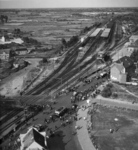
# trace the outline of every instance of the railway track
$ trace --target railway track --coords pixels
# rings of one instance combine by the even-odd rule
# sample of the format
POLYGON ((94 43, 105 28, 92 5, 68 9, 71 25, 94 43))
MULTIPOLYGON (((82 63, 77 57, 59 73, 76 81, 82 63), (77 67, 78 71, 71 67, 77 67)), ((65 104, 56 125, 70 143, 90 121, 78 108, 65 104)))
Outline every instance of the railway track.
MULTIPOLYGON (((62 81, 64 82, 69 79, 78 72, 78 68, 74 69, 76 66, 77 68, 78 63, 76 64, 73 65, 75 66, 71 66, 68 71, 66 70, 67 71, 62 73, 57 77, 60 78, 62 77, 62 81)), ((93 42, 88 50, 84 56, 81 60, 81 61, 85 59, 90 53, 90 52, 93 53, 95 49, 92 49, 91 51, 92 45, 93 47, 95 43, 96 45, 96 41, 99 40, 100 34, 98 35, 97 36, 93 42)), ((44 88, 40 90, 42 91, 38 91, 40 92, 35 94, 39 94, 43 91, 47 89, 46 88, 50 89, 46 92, 48 92, 52 90, 52 89, 57 88, 57 85, 58 87, 60 83, 58 80, 57 84, 56 82, 54 86, 54 84, 50 84, 53 85, 51 88, 47 88, 50 86, 48 86, 44 88)), ((94 61, 94 58, 91 59, 91 60, 87 62, 83 65, 82 64, 81 69, 84 69, 87 65, 93 61, 94 61)))
MULTIPOLYGON (((69 54, 71 50, 71 52, 74 50, 71 49, 66 55, 65 59, 64 60, 60 66, 58 67, 60 68, 58 68, 48 77, 41 83, 39 84, 31 90, 26 93, 25 94, 25 95, 29 95, 33 93, 35 91, 40 88, 44 85, 46 84, 44 83, 47 83, 53 76, 54 78, 54 75, 60 71, 70 60, 71 55, 69 54)), ((78 44, 80 44, 79 42, 75 47, 75 50, 78 46, 78 44)))
MULTIPOLYGON (((57 78, 62 78, 62 82, 65 82, 64 77, 64 75, 65 77, 67 73, 68 75, 71 70, 71 75, 68 77, 71 77, 77 73, 78 71, 78 69, 77 69, 72 72, 72 68, 73 70, 76 66, 77 68, 77 65, 85 59, 90 53, 91 51, 91 53, 94 52, 94 48, 92 52, 91 50, 92 46, 93 46, 97 43, 96 42, 100 36, 100 34, 99 34, 92 43, 90 47, 84 56, 79 63, 73 65, 73 62, 72 64, 72 65, 71 65, 60 74, 57 78)), ((60 84, 59 81, 55 82, 56 81, 52 81, 51 83, 45 86, 41 89, 35 93, 35 95, 39 94, 48 88, 49 88, 49 86, 56 84, 60 85, 58 84, 60 84)), ((75 58, 74 56, 74 60, 75 62, 75 58)), ((51 88, 50 89, 51 91, 51 88)))
MULTIPOLYGON (((73 54, 77 52, 74 52, 79 50, 77 49, 81 46, 81 42, 80 41, 72 48, 70 48, 66 55, 65 59, 64 60, 58 69, 53 72, 50 76, 41 83, 35 87, 31 90, 26 93, 25 95, 29 95, 33 93, 34 91, 38 91, 36 90, 40 88, 44 85, 46 84, 44 83, 46 83, 51 79, 53 79, 51 78, 55 76, 54 75, 60 71, 70 60, 71 58, 72 60, 72 56, 76 54, 73 54)), ((89 32, 89 34, 87 36, 91 35, 92 31, 93 33, 96 28, 94 28, 94 30, 93 28, 91 32, 89 32)), ((87 39, 88 38, 84 39, 87 40, 87 39)))

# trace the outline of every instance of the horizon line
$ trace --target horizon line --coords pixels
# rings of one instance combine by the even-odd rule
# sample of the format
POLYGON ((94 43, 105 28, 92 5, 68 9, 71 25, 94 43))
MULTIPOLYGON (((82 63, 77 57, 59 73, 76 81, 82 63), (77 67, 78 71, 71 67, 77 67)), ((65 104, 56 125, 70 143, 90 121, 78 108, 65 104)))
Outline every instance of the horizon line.
POLYGON ((7 7, 3 8, 0 8, 1 9, 72 9, 79 8, 81 9, 86 8, 84 9, 88 8, 90 9, 91 8, 137 8, 138 10, 138 7, 134 6, 120 6, 122 7, 118 6, 115 7, 111 6, 104 7, 100 6, 102 7, 44 7, 46 8, 42 7, 30 8, 16 8, 18 7, 12 8, 5 8, 7 7))

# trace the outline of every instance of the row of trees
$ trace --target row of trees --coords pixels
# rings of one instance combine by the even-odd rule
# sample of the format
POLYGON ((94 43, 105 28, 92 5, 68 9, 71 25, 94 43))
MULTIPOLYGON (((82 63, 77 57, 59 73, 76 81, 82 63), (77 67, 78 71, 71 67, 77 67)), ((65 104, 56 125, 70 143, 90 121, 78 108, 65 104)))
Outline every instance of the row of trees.
POLYGON ((72 36, 69 41, 66 41, 63 37, 61 41, 63 45, 63 46, 68 47, 69 47, 76 43, 77 41, 78 43, 79 37, 77 36, 72 36))
POLYGON ((1 15, 0 17, 1 23, 7 23, 8 21, 8 16, 4 15, 1 15))
POLYGON ((134 51, 130 57, 131 57, 131 58, 134 62, 138 62, 138 51, 136 51, 138 50, 134 51))
POLYGON ((36 40, 28 37, 23 37, 23 41, 26 43, 27 43, 31 44, 29 43, 37 45, 41 43, 36 40))

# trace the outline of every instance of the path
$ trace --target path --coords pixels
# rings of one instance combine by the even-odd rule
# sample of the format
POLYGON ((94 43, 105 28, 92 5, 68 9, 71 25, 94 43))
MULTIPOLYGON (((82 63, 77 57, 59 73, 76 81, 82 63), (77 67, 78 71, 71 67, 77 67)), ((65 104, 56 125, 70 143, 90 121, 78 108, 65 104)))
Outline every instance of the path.
POLYGON ((138 96, 128 90, 120 85, 119 85, 121 88, 131 95, 135 96, 134 97, 138 98, 138 96))
POLYGON ((92 143, 92 141, 91 141, 87 130, 87 126, 85 125, 87 125, 87 121, 82 118, 85 117, 87 117, 88 108, 86 109, 84 110, 86 111, 84 111, 80 109, 79 108, 78 114, 78 118, 82 117, 81 119, 76 122, 76 125, 81 127, 81 129, 78 129, 77 132, 78 139, 81 146, 83 150, 95 150, 95 148, 92 143))
POLYGON ((135 110, 138 110, 138 103, 136 103, 132 104, 131 102, 121 101, 116 99, 106 98, 103 97, 99 95, 96 97, 96 99, 89 98, 91 99, 91 102, 96 102, 101 104, 104 105, 117 106, 118 107, 127 108, 135 110))

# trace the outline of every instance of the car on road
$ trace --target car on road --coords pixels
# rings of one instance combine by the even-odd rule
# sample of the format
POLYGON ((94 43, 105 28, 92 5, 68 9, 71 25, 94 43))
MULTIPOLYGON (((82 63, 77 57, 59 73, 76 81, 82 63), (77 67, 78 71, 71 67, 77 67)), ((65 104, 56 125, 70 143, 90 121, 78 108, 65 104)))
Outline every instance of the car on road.
POLYGON ((63 115, 67 112, 67 108, 64 106, 60 107, 59 109, 55 110, 55 114, 58 116, 62 116, 63 115))

